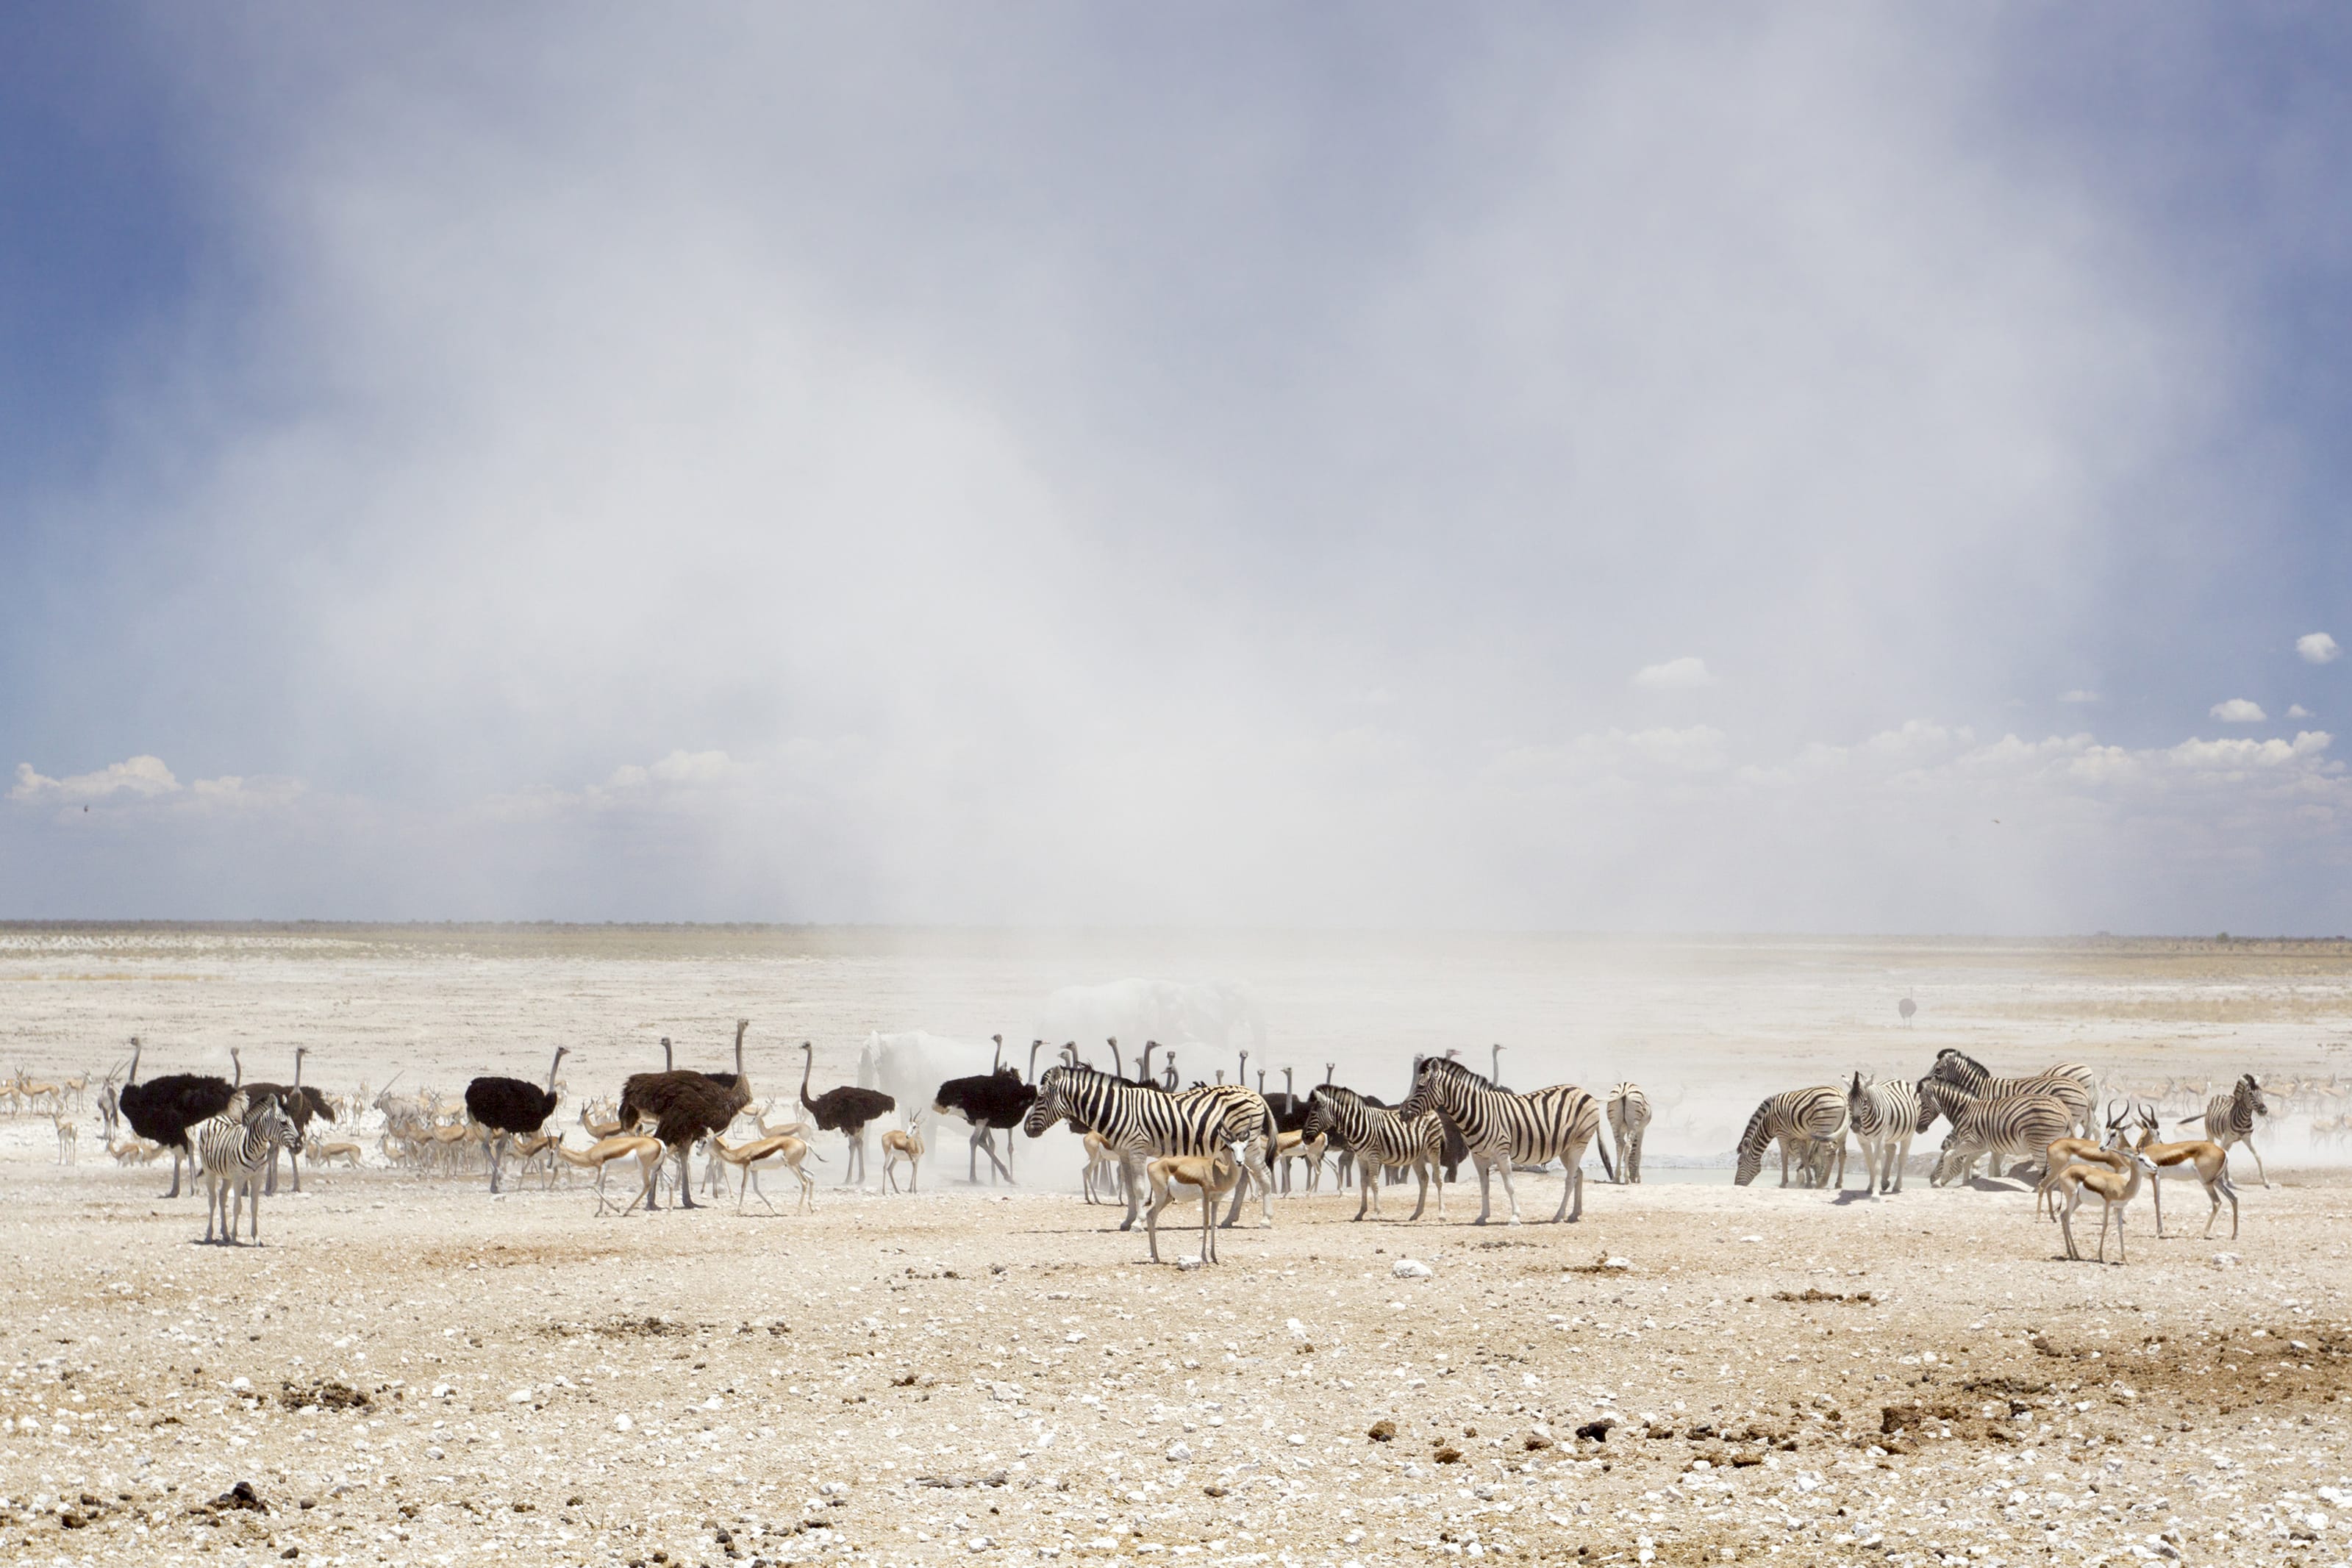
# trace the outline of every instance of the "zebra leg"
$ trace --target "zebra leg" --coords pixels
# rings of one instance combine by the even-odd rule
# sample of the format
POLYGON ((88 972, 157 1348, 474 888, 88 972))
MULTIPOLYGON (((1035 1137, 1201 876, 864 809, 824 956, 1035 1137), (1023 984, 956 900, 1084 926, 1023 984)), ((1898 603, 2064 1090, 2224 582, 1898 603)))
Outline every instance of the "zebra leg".
POLYGON ((2270 1186, 2261 1156, 2250 1132, 2242 1141, 2255 1160, 2259 1178, 2265 1188, 2270 1186))
MULTIPOLYGON (((1426 1157, 1414 1162, 1412 1167, 1418 1185, 1416 1206, 1408 1221, 1418 1221, 1426 1207, 1434 1174, 1426 1157)), ((1442 1219, 1443 1197, 1443 1183, 1436 1183, 1438 1189, 1442 1219)))
MULTIPOLYGON (((1365 1219, 1368 1209, 1377 1218, 1378 1210, 1378 1182, 1367 1179, 1360 1183, 1360 1207, 1355 1220, 1360 1221, 1365 1219)), ((1362 1168, 1368 1171, 1371 1168, 1367 1166, 1362 1168)))
POLYGON ((1476 1170, 1481 1185, 1481 1210, 1474 1224, 1482 1225, 1488 1223, 1491 1211, 1491 1169, 1486 1155, 1474 1155, 1474 1166, 1476 1170))
POLYGON ((1505 1190, 1509 1214, 1509 1223, 1516 1225, 1523 1223, 1517 1200, 1513 1175, 1514 1153, 1506 1149, 1495 1162, 1505 1190))

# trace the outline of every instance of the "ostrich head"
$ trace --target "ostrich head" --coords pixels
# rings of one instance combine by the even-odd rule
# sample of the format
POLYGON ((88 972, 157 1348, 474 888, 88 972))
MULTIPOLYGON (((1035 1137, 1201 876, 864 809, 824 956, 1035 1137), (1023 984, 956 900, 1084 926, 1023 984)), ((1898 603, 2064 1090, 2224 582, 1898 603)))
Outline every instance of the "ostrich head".
POLYGON ((233 1085, 241 1085, 242 1078, 241 1057, 238 1048, 232 1046, 230 1050, 234 1070, 233 1085))
POLYGON ((1286 1066, 1283 1070, 1285 1075, 1286 1095, 1295 1102, 1295 1069, 1286 1066))
POLYGON ((992 1036, 994 1046, 994 1055, 992 1067, 992 1075, 1002 1068, 1003 1037, 1001 1033, 992 1036))
POLYGON ((142 1046, 139 1037, 134 1036, 131 1038, 131 1052, 129 1070, 126 1079, 126 1085, 135 1082, 142 1046))
POLYGON ((1029 1058, 1027 1075, 1027 1082, 1034 1086, 1036 1080, 1036 1072, 1035 1062, 1037 1055, 1045 1043, 1042 1039, 1033 1039, 1029 1058))
POLYGON ((668 1036, 660 1037, 660 1045, 664 1052, 665 1065, 664 1071, 674 1071, 673 1048, 671 1040, 668 1036))
POLYGON ((568 1046, 559 1045, 555 1050, 549 1074, 547 1093, 553 1094, 557 1074, 562 1061, 568 1052, 568 1046))
POLYGON ((306 1046, 297 1046, 295 1050, 295 1070, 292 1086, 299 1089, 301 1085, 303 1061, 310 1048, 306 1046))

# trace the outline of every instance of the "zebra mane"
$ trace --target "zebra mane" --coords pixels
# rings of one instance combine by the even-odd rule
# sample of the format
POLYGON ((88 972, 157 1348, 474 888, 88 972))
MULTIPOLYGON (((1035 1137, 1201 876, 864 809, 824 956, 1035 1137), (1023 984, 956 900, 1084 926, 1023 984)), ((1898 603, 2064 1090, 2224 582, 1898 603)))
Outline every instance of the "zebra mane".
POLYGON ((1466 1087, 1476 1090, 1493 1090, 1493 1082, 1454 1058, 1439 1055, 1433 1055, 1423 1058, 1422 1070, 1441 1069, 1461 1081, 1466 1087))
POLYGON ((1363 1108, 1365 1103, 1360 1094, 1354 1090, 1334 1083, 1318 1084, 1310 1092, 1309 1102, 1318 1095, 1327 1096, 1336 1103, 1359 1109, 1363 1108))
POLYGON ((1753 1113, 1736 1146, 1737 1152, 1745 1156, 1751 1149, 1760 1152, 1769 1141, 1768 1123, 1772 1101, 1768 1097, 1753 1113))
POLYGON ((1985 1064, 1956 1048, 1948 1047, 1938 1053, 1937 1062, 1939 1066, 1948 1062, 1981 1079, 1989 1079, 1993 1076, 1985 1064))

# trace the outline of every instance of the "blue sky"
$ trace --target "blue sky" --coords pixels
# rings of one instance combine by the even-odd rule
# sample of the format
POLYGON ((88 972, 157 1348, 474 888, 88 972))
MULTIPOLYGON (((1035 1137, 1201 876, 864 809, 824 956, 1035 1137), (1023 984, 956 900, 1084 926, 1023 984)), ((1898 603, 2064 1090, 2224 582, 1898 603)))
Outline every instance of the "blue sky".
POLYGON ((2352 930, 2347 669, 2313 633, 2346 641, 2352 26, 2328 7, 1721 13, 1493 7, 1444 27, 1412 7, 972 14, 943 6, 760 14, 421 6, 388 16, 79 6, 0 20, 0 915, 863 919, 1937 931, 2352 930))

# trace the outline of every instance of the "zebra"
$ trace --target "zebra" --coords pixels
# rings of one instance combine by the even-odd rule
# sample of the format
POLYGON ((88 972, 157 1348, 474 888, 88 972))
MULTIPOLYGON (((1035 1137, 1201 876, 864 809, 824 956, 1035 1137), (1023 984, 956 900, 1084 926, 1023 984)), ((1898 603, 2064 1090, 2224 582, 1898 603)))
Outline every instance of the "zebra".
POLYGON ((1761 1169, 1766 1146, 1777 1141, 1781 1150, 1781 1186, 1788 1186, 1790 1154, 1799 1153, 1801 1168, 1809 1185, 1813 1179, 1815 1152, 1804 1145, 1833 1145, 1835 1185, 1842 1188, 1844 1171, 1847 1106, 1845 1097, 1833 1086, 1815 1086, 1767 1096, 1752 1114, 1739 1140, 1735 1184, 1743 1187, 1750 1184, 1761 1169))
MULTIPOLYGON (((2097 1138, 2098 1082, 2090 1069, 2080 1063, 2061 1063, 2036 1074, 2021 1078, 1996 1078, 1983 1063, 1951 1047, 1939 1051, 1928 1075, 1957 1085, 1973 1097, 1996 1099, 2017 1093, 2052 1093, 2062 1101, 2074 1117, 2068 1132, 2079 1128, 2083 1136, 2097 1138)), ((1925 1133, 1928 1124, 1922 1123, 1916 1130, 1925 1133)))
POLYGON ((1941 1081, 1922 1080, 1921 1092, 1938 1096, 1943 1113, 1953 1122, 1930 1179, 1937 1186, 1967 1175, 1979 1156, 1991 1155, 1996 1172, 2001 1155, 2035 1161, 2046 1166, 2049 1145, 2073 1134, 2075 1123, 2072 1107, 2056 1094, 2046 1092, 2015 1093, 1997 1098, 1966 1097, 1941 1081))
POLYGON ((1224 1228, 1236 1222, 1247 1186, 1257 1185, 1264 1227, 1273 1227, 1271 1151, 1275 1141, 1273 1111, 1260 1095, 1242 1085, 1216 1085, 1173 1093, 1130 1082, 1097 1069, 1064 1063, 1047 1069, 1037 1083, 1038 1093, 1023 1124, 1027 1136, 1039 1137, 1059 1119, 1105 1138, 1120 1165, 1127 1199, 1127 1213, 1118 1228, 1130 1230, 1138 1219, 1147 1159, 1168 1155, 1213 1156, 1222 1146, 1240 1145, 1244 1181, 1236 1184, 1224 1228))
POLYGON ((258 1213, 261 1192, 257 1181, 277 1151, 299 1145, 299 1134, 276 1096, 268 1096, 249 1106, 245 1091, 239 1090, 223 1113, 192 1130, 191 1142, 207 1184, 207 1243, 215 1239, 215 1218, 221 1222, 221 1241, 234 1246, 246 1198, 251 1198, 254 1244, 259 1245, 258 1213))
POLYGON ((2269 1186, 2262 1159, 2252 1141, 2255 1117, 2269 1115, 2270 1108, 2261 1085, 2252 1073, 2242 1074, 2230 1094, 2211 1098, 2201 1114, 2183 1118, 2179 1125, 2186 1125, 2202 1120, 2207 1139, 2221 1146, 2226 1153, 2233 1144, 2242 1142, 2255 1159, 2258 1175, 2266 1189, 2269 1186))
POLYGON ((1351 1157, 1362 1176, 1358 1221, 1379 1210, 1380 1174, 1391 1168, 1410 1168, 1419 1182, 1418 1201, 1409 1221, 1421 1218, 1433 1180, 1437 1189, 1439 1219, 1444 1219, 1444 1184, 1436 1173, 1443 1155, 1443 1129, 1433 1113, 1409 1122, 1396 1112, 1370 1105, 1355 1091, 1328 1083, 1310 1092, 1308 1113, 1301 1132, 1310 1141, 1328 1131, 1351 1157))
POLYGON ((1864 1154, 1872 1192, 1899 1192, 1920 1111, 1918 1092, 1914 1085, 1901 1079, 1880 1084, 1858 1071, 1847 1093, 1848 1120, 1864 1154))
POLYGON ((1622 1081, 1609 1092, 1606 1101, 1606 1113, 1618 1159, 1617 1181, 1625 1184, 1641 1183, 1641 1156, 1643 1134, 1653 1113, 1646 1093, 1635 1083, 1622 1081))
POLYGON ((1491 1211, 1491 1175, 1500 1171, 1513 1225, 1522 1223, 1511 1175, 1516 1163, 1541 1164, 1556 1157, 1563 1160, 1566 1180, 1554 1223, 1581 1219, 1582 1161, 1587 1146, 1596 1146, 1612 1182, 1617 1178, 1606 1143, 1595 1143, 1603 1118, 1601 1105, 1590 1092, 1572 1085, 1556 1085, 1526 1094, 1496 1089, 1487 1079, 1448 1057, 1423 1058, 1416 1066, 1412 1090, 1396 1113, 1409 1123, 1433 1110, 1458 1128, 1479 1175, 1482 1204, 1475 1224, 1487 1224, 1491 1211))

